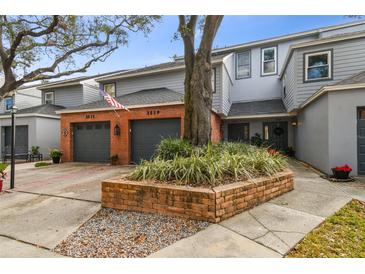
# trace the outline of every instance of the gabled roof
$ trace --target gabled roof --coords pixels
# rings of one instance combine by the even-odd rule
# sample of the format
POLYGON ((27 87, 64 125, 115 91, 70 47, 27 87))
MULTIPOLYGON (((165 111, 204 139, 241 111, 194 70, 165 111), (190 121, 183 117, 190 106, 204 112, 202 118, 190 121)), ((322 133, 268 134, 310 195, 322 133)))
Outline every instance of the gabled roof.
POLYGON ((349 77, 339 81, 331 85, 323 86, 303 102, 299 107, 299 108, 303 108, 305 107, 320 97, 328 92, 333 91, 350 91, 356 89, 365 89, 365 71, 361 71, 360 73, 357 73, 349 77))
MULTIPOLYGON (((28 108, 21 109, 17 111, 16 115, 31 114, 43 115, 48 116, 57 116, 56 111, 58 111, 64 109, 65 109, 65 107, 56 105, 48 104, 43 104, 41 105, 40 105, 28 108)), ((4 113, 0 115, 1 116, 8 116, 11 114, 9 113, 4 113)))
MULTIPOLYGON (((125 72, 121 72, 100 77, 97 77, 95 80, 99 82, 104 82, 118 79, 135 77, 136 76, 148 75, 150 74, 167 72, 172 71, 182 70, 185 68, 184 59, 174 61, 162 63, 154 65, 129 70, 125 72)), ((229 54, 224 54, 226 55, 212 56, 212 64, 222 63, 223 58, 229 54)))
MULTIPOLYGON (((271 44, 290 40, 309 36, 318 35, 323 32, 335 30, 344 28, 349 27, 365 24, 365 20, 359 20, 351 22, 335 25, 313 29, 305 31, 283 35, 278 36, 260 40, 252 41, 246 43, 242 43, 226 47, 213 49, 212 56, 228 52, 240 50, 247 48, 262 46, 266 44, 271 44)), ((178 60, 183 58, 183 56, 180 56, 176 59, 178 60)))
MULTIPOLYGON (((158 104, 175 103, 183 103, 183 94, 176 92, 166 88, 159 88, 157 89, 151 89, 143 90, 125 95, 119 96, 115 98, 118 102, 127 107, 150 105, 158 104)), ((83 110, 98 109, 112 109, 106 102, 105 100, 101 100, 83 105, 76 107, 68 108, 60 112, 70 112, 83 110)))
POLYGON ((289 46, 289 49, 286 57, 280 74, 280 78, 282 78, 285 72, 287 66, 293 54, 294 50, 307 47, 314 46, 331 43, 348 40, 354 39, 363 38, 365 37, 365 31, 360 31, 356 32, 353 32, 340 34, 327 37, 305 42, 294 44, 289 46))
POLYGON ((237 103, 233 103, 228 114, 228 118, 232 118, 237 117, 242 118, 246 117, 249 118, 255 116, 282 114, 288 115, 285 107, 281 99, 273 99, 271 100, 257 101, 237 103))

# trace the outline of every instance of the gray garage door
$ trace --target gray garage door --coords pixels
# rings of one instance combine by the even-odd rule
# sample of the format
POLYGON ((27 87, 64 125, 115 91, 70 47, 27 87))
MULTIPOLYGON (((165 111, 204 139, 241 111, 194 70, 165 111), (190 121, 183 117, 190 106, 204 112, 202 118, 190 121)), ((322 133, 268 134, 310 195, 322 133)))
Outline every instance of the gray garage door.
POLYGON ((358 119, 357 124, 358 130, 357 128, 358 155, 358 174, 361 175, 365 175, 365 108, 361 108, 358 112, 358 119))
POLYGON ((74 138, 74 161, 83 162, 108 162, 110 155, 110 122, 96 122, 94 123, 82 123, 74 124, 73 136, 74 138))
POLYGON ((133 121, 131 125, 132 133, 132 161, 135 163, 139 163, 143 159, 150 159, 153 155, 157 146, 162 139, 169 137, 180 138, 180 119, 159 119, 157 120, 139 120, 133 121))

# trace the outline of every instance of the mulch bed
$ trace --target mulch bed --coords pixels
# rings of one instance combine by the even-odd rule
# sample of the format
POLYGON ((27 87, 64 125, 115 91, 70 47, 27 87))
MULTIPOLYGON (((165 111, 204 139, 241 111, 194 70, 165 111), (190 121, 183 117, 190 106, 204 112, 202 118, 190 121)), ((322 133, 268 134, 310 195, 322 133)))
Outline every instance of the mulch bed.
POLYGON ((127 211, 122 211, 103 208, 95 215, 55 248, 54 251, 65 256, 84 258, 104 258, 121 258, 145 257, 183 238, 190 236, 207 227, 209 223, 205 222, 165 216, 154 214, 150 214, 127 211))

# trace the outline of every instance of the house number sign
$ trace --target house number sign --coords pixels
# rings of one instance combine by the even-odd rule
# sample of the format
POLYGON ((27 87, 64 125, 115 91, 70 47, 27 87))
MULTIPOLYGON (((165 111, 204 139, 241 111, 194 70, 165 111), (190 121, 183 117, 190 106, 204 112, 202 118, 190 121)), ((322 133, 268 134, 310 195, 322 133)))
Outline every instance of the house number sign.
POLYGON ((63 128, 62 130, 62 134, 64 137, 68 137, 66 136, 70 133, 69 132, 67 128, 63 128))
POLYGON ((158 115, 160 112, 160 110, 150 110, 146 112, 148 116, 149 115, 158 115))
POLYGON ((95 119, 96 116, 93 114, 86 114, 85 117, 87 119, 95 119))

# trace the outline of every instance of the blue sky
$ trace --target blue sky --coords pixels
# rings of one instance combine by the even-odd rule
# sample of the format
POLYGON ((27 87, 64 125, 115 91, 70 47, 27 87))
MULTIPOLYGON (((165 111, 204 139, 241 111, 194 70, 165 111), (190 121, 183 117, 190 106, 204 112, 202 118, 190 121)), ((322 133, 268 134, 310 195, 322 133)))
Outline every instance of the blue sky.
MULTIPOLYGON (((222 47, 282 35, 308 30, 320 27, 354 21, 355 19, 342 16, 225 16, 215 40, 214 47, 222 47)), ((169 61, 174 54, 181 55, 183 52, 182 40, 173 41, 173 35, 177 29, 178 20, 177 16, 164 16, 161 23, 157 25, 150 35, 146 37, 142 34, 131 34, 129 46, 120 48, 103 63, 96 63, 88 70, 87 74, 95 74, 127 68, 134 68, 169 61)))

